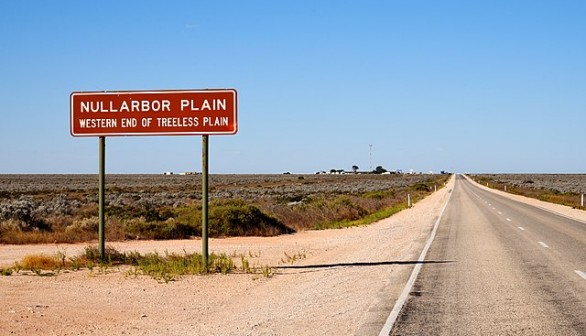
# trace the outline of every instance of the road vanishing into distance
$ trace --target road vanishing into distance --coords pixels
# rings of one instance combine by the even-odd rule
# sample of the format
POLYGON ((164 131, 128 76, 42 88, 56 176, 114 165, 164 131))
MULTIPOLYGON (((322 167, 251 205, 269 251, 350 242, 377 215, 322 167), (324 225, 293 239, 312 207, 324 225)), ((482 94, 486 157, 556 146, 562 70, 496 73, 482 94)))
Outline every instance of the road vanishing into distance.
POLYGON ((426 261, 444 261, 424 263, 407 301, 391 330, 392 335, 586 335, 586 224, 486 191, 458 174, 450 200, 440 221, 434 241, 426 256, 426 261))

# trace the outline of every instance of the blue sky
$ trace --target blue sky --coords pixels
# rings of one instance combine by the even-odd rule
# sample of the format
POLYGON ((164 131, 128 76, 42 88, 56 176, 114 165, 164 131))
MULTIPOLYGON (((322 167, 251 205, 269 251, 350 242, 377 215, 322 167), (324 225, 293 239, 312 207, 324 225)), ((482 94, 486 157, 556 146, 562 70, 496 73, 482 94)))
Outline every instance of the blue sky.
MULTIPOLYGON (((5 1, 0 4, 0 117, 0 173, 98 173, 98 138, 73 138, 69 132, 69 94, 74 91, 234 88, 238 91, 239 134, 210 137, 210 172, 215 173, 307 173, 334 168, 350 170, 353 164, 364 170, 371 168, 369 147, 372 143, 372 167, 421 171, 586 173, 586 1, 405 1, 311 1, 5 1)), ((201 169, 201 136, 170 137, 107 137, 107 173, 153 173, 201 169)))

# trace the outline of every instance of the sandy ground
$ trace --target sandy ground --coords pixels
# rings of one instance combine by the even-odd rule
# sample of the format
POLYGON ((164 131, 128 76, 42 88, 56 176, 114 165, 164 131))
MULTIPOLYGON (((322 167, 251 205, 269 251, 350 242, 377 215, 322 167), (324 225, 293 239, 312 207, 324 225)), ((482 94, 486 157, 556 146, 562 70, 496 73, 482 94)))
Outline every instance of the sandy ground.
MULTIPOLYGON (((453 178, 448 185, 411 208, 370 226, 337 230, 309 231, 279 237, 210 239, 210 251, 232 254, 245 254, 253 266, 270 265, 275 274, 267 279, 261 275, 237 274, 184 277, 174 282, 160 283, 149 277, 135 277, 128 274, 127 269, 112 268, 105 273, 87 271, 69 272, 50 277, 19 275, 0 277, 0 335, 27 335, 32 334, 55 335, 193 335, 377 335, 404 286, 436 219, 453 186, 453 178), (299 256, 291 265, 285 254, 299 256)), ((188 252, 201 250, 200 240, 150 241, 111 243, 116 249, 128 251, 188 252)), ((62 250, 68 255, 78 254, 86 244, 66 245, 0 246, 0 265, 10 265, 25 255, 40 252, 51 254, 62 250)), ((557 212, 572 210, 555 208, 557 212)))

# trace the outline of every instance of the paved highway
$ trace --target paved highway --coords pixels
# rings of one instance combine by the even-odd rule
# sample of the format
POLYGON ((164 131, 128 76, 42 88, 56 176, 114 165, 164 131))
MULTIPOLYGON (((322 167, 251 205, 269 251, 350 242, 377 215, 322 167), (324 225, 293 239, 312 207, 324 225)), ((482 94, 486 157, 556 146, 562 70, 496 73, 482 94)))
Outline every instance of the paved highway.
POLYGON ((462 176, 457 176, 452 196, 439 224, 437 234, 425 260, 448 261, 452 262, 424 264, 407 301, 393 327, 390 335, 586 335, 586 224, 569 219, 495 194, 480 188, 462 176))

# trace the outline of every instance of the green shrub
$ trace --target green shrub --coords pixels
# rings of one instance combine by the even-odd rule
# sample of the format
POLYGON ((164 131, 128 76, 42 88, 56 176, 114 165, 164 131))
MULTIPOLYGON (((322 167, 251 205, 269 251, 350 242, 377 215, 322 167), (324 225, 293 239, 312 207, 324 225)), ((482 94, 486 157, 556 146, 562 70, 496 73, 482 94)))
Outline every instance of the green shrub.
POLYGON ((106 216, 114 216, 123 219, 130 220, 128 219, 143 218, 148 222, 155 221, 164 221, 172 218, 174 214, 172 209, 165 207, 155 209, 155 208, 149 206, 147 207, 119 206, 109 206, 106 210, 106 216))
MULTIPOLYGON (((230 200, 228 201, 217 201, 210 204, 208 212, 208 234, 212 237, 237 236, 271 236, 290 233, 294 232, 294 230, 284 225, 277 219, 263 212, 256 206, 247 204, 241 200, 230 200)), ((177 222, 194 227, 197 234, 201 235, 202 216, 200 207, 185 207, 178 211, 177 222)))
MULTIPOLYGON (((104 252, 105 260, 109 263, 127 263, 127 258, 126 254, 121 252, 117 250, 111 246, 105 246, 104 252)), ((86 261, 90 261, 100 263, 100 256, 99 247, 96 245, 89 245, 84 248, 84 252, 79 258, 86 261)))
POLYGON ((258 208, 252 205, 240 204, 225 204, 211 207, 209 215, 210 227, 210 234, 214 236, 269 236, 287 233, 292 233, 293 231, 281 223, 276 219, 264 213, 258 208))
POLYGON ((125 224, 125 232, 131 236, 143 239, 153 239, 157 240, 170 239, 175 239, 188 238, 197 234, 197 231, 195 227, 186 223, 179 222, 172 219, 162 222, 157 221, 153 222, 149 222, 142 218, 129 220, 125 224))
POLYGON ((93 217, 77 219, 73 221, 72 225, 67 226, 65 229, 66 232, 81 231, 97 232, 98 231, 99 223, 99 217, 95 216, 93 216, 93 217))

